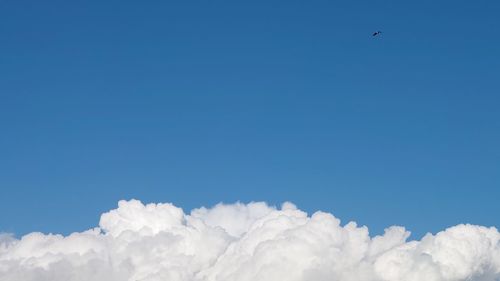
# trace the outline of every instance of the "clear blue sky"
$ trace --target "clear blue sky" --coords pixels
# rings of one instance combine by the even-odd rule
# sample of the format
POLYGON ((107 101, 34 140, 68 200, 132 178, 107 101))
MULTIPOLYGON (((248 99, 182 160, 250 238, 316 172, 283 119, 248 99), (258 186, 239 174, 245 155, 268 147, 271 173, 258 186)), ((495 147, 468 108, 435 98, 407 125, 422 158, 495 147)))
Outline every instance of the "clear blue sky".
POLYGON ((41 1, 1 0, 0 13, 0 230, 20 235, 33 231, 67 233, 95 226, 101 213, 115 207, 117 200, 135 198, 148 202, 172 202, 186 209, 223 202, 263 200, 275 205, 287 200, 310 212, 317 210, 332 212, 344 221, 353 220, 369 226, 374 234, 393 224, 404 225, 418 235, 459 223, 469 223, 500 226, 500 16, 500 1, 146 1, 41 1), (370 35, 377 29, 384 33, 376 39, 370 35))

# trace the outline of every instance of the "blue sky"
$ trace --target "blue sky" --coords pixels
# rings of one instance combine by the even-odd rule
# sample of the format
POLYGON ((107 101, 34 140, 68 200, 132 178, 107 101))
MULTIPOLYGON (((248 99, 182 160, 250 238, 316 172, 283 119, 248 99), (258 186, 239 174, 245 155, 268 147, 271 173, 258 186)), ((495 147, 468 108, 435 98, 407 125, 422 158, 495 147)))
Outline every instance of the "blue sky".
POLYGON ((263 200, 275 205, 290 200, 306 211, 324 210, 332 212, 344 221, 353 220, 369 226, 373 233, 380 233, 386 226, 404 225, 418 236, 459 223, 499 226, 500 196, 500 88, 498 81, 500 70, 500 3, 493 1, 215 1, 87 1, 83 2, 2 0, 0 6, 0 231, 22 234, 33 231, 67 233, 95 226, 101 213, 115 207, 118 200, 136 198, 146 202, 171 202, 187 210, 220 202, 263 200), (383 30, 381 37, 371 38, 372 31, 383 30))

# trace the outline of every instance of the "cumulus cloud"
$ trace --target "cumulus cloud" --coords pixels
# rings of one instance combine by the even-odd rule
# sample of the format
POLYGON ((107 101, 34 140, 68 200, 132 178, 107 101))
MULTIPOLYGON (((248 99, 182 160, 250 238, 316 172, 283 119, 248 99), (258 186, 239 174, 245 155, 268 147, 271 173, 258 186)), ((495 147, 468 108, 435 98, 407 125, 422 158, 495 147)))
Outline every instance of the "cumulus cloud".
POLYGON ((424 281, 500 281, 500 234, 496 228, 471 225, 457 225, 433 235, 429 234, 419 241, 408 241, 409 232, 398 226, 388 228, 383 235, 371 237, 367 228, 352 222, 342 225, 339 219, 328 213, 318 212, 310 216, 290 203, 286 203, 279 209, 261 202, 246 204, 239 203, 192 210, 190 214, 171 204, 144 204, 136 200, 118 202, 118 208, 102 215, 98 227, 84 232, 74 233, 68 236, 50 234, 32 233, 16 240, 12 235, 0 235, 0 281, 180 281, 424 281))

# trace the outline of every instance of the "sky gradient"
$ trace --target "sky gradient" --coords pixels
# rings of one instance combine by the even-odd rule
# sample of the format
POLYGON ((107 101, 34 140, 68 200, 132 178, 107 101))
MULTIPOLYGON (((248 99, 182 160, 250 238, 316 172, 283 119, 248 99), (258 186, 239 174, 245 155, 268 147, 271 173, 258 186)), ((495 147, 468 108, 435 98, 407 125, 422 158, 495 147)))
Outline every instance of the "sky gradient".
POLYGON ((341 1, 153 1, 147 4, 134 1, 89 1, 84 2, 2 0, 0 8, 0 231, 20 235, 33 231, 68 233, 96 226, 100 214, 115 207, 118 200, 135 198, 147 202, 172 202, 185 209, 225 202, 266 201, 275 205, 290 200, 305 211, 326 210, 346 222, 352 219, 378 233, 390 225, 404 225, 417 236, 463 222, 499 227, 500 199, 500 34, 500 2, 490 1, 373 1, 369 2, 341 1), (376 29, 384 33, 375 39, 371 35, 376 29))

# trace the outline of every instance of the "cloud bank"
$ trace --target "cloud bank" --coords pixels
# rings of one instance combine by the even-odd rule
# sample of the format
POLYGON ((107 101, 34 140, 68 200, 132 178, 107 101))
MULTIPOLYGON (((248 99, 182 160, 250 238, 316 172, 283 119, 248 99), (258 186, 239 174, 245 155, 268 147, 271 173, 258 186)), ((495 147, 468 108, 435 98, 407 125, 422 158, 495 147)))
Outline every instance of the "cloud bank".
POLYGON ((471 225, 457 225, 433 235, 429 234, 419 241, 406 241, 410 234, 402 227, 394 226, 387 229, 383 235, 371 238, 366 227, 359 227, 353 222, 343 225, 330 213, 318 212, 310 216, 290 203, 286 203, 279 209, 263 203, 219 205, 209 209, 205 208, 196 209, 187 214, 172 204, 144 204, 136 200, 118 202, 118 208, 102 215, 97 228, 67 236, 37 233, 31 233, 18 240, 8 235, 0 235, 0 281, 7 281, 230 281, 496 281, 500 280, 500 234, 496 228, 471 225))

